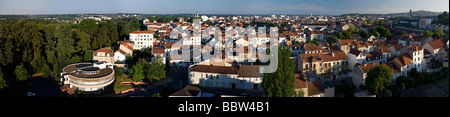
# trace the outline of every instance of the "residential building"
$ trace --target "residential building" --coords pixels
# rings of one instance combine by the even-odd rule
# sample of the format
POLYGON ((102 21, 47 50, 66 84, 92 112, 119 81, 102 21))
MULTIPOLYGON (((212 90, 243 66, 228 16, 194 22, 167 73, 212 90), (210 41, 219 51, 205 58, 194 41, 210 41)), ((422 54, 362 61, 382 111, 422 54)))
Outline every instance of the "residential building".
POLYGON ((406 53, 411 57, 412 61, 411 66, 412 64, 412 67, 417 69, 418 72, 423 72, 425 68, 426 67, 423 67, 424 62, 423 60, 424 56, 423 47, 417 44, 412 44, 414 45, 408 45, 406 46, 402 49, 400 51, 401 54, 406 53))
POLYGON ((432 55, 439 59, 440 58, 446 58, 447 54, 447 52, 445 50, 446 44, 441 40, 443 39, 439 39, 431 41, 430 41, 423 46, 424 49, 428 50, 431 54, 432 55))
POLYGON ((104 62, 102 61, 109 63, 114 63, 115 61, 114 55, 114 51, 109 48, 103 48, 99 49, 93 52, 92 56, 94 57, 92 58, 93 62, 104 62))
POLYGON ((394 56, 392 57, 400 55, 400 49, 404 48, 404 46, 400 44, 395 44, 393 45, 392 45, 388 48, 391 53, 391 56, 394 56))
POLYGON ((295 76, 295 80, 294 89, 297 95, 302 91, 304 97, 324 97, 325 93, 325 88, 324 90, 323 84, 322 82, 317 80, 318 81, 308 81, 304 73, 296 73, 295 76))
POLYGON ((129 41, 121 41, 119 45, 119 49, 115 52, 114 51, 114 55, 115 61, 119 61, 120 62, 125 63, 126 57, 127 56, 132 56, 133 54, 133 42, 129 41))
POLYGON ((375 62, 376 63, 361 64, 363 65, 359 64, 358 64, 353 68, 352 73, 352 81, 354 86, 359 89, 361 85, 363 85, 365 82, 366 76, 367 78, 367 73, 373 68, 376 66, 380 65, 379 64, 375 62))
POLYGON ((134 42, 133 49, 142 50, 145 48, 152 48, 153 46, 154 38, 153 33, 155 32, 151 31, 133 31, 130 35, 129 40, 134 42))
POLYGON ((351 49, 348 55, 349 61, 349 66, 350 70, 354 70, 353 69, 357 63, 361 64, 365 64, 366 62, 366 58, 365 54, 360 51, 356 49, 351 49))
POLYGON ((304 50, 303 48, 304 52, 303 53, 307 54, 318 53, 322 53, 322 48, 321 47, 316 45, 312 45, 311 43, 305 43, 304 46, 304 50))
POLYGON ((354 44, 355 46, 355 42, 354 41, 350 39, 342 40, 339 39, 336 44, 340 49, 341 50, 345 52, 347 54, 348 54, 350 50, 353 46, 354 44))
POLYGON ((163 48, 152 48, 151 55, 152 53, 152 63, 157 57, 161 58, 163 64, 166 64, 166 58, 165 54, 166 56, 165 49, 163 48))
POLYGON ((304 73, 305 73, 309 80, 313 81, 318 80, 334 80, 342 78, 345 78, 349 76, 349 60, 347 55, 342 51, 336 51, 326 54, 320 54, 316 53, 310 54, 301 54, 300 57, 298 64, 300 70, 304 73))

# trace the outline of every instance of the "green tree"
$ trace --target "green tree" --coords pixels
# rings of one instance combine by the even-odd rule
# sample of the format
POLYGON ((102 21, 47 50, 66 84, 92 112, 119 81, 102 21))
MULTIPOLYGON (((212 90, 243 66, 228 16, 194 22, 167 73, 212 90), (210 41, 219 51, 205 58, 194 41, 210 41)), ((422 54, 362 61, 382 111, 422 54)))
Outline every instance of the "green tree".
POLYGON ((391 31, 383 27, 379 26, 376 27, 371 29, 371 32, 374 32, 372 34, 376 35, 376 31, 377 32, 381 35, 377 37, 383 36, 381 37, 387 37, 388 38, 392 36, 391 32, 389 32, 391 31))
POLYGON ((3 73, 0 67, 0 89, 3 89, 9 87, 6 83, 6 82, 3 77, 4 77, 3 73))
POLYGON ((408 34, 406 32, 402 31, 401 34, 403 36, 407 36, 408 34))
POLYGON ((154 97, 160 97, 162 96, 158 93, 155 93, 151 96, 154 97))
POLYGON ((336 36, 333 36, 329 37, 327 41, 328 41, 329 45, 331 45, 337 42, 338 41, 338 37, 336 36))
POLYGON ((146 77, 145 72, 146 70, 144 69, 148 68, 148 63, 145 61, 139 61, 135 64, 137 65, 134 65, 130 71, 130 73, 134 78, 135 81, 139 81, 145 78, 146 77))
MULTIPOLYGON (((72 54, 74 51, 73 47, 74 43, 74 39, 72 37, 72 30, 69 24, 61 24, 56 27, 56 31, 55 35, 57 38, 57 42, 56 46, 58 63, 59 63, 59 68, 61 68, 71 63, 71 59, 72 54)), ((60 71, 59 69, 58 71, 60 71)))
POLYGON ((311 43, 311 45, 319 45, 320 43, 321 42, 317 39, 312 39, 312 40, 305 42, 307 43, 311 43))
POLYGON ((440 36, 441 37, 445 35, 444 30, 444 28, 442 27, 438 27, 437 31, 434 33, 440 36))
POLYGON ((433 35, 434 33, 431 31, 427 30, 423 32, 422 35, 426 37, 429 37, 433 35))
POLYGON ((350 25, 347 31, 349 31, 349 32, 354 34, 360 32, 360 29, 353 25, 350 25))
POLYGON ((92 55, 94 51, 95 50, 86 50, 84 53, 83 61, 91 61, 93 56, 92 55))
POLYGON ((77 52, 83 52, 91 48, 90 35, 89 35, 83 31, 81 31, 81 32, 77 34, 77 38, 78 42, 76 43, 75 50, 77 52))
POLYGON ((359 35, 363 38, 367 38, 369 34, 369 32, 367 31, 360 31, 359 35))
POLYGON ((342 32, 338 32, 337 35, 338 39, 344 39, 344 36, 342 32))
POLYGON ((123 67, 114 67, 115 77, 118 78, 124 78, 125 76, 125 72, 124 74, 125 70, 123 67))
POLYGON ((300 90, 297 95, 297 97, 304 97, 304 93, 303 90, 300 90))
POLYGON ((21 81, 26 80, 27 76, 26 78, 27 73, 26 69, 22 66, 24 65, 17 65, 15 69, 15 75, 17 80, 21 81))
POLYGON ((377 37, 380 37, 382 35, 378 32, 374 32, 373 35, 377 37))
POLYGON ((295 95, 294 86, 295 74, 294 65, 294 61, 290 59, 290 50, 287 48, 283 48, 279 47, 278 50, 278 63, 277 70, 273 73, 265 73, 264 76, 263 81, 261 85, 264 91, 266 97, 291 97, 295 95))
POLYGON ((149 68, 145 69, 147 70, 146 73, 146 78, 151 81, 152 80, 154 79, 159 80, 164 79, 166 76, 165 64, 162 61, 163 58, 159 57, 155 57, 157 58, 154 58, 151 64, 150 66, 149 64, 149 68))
POLYGON ((378 94, 384 90, 387 86, 390 86, 392 76, 393 76, 391 68, 387 67, 388 66, 379 65, 370 70, 367 74, 367 77, 365 83, 365 87, 366 87, 373 92, 373 93, 378 94))
POLYGON ((438 23, 440 23, 444 25, 448 25, 449 23, 449 15, 447 11, 444 11, 443 14, 438 15, 438 23))

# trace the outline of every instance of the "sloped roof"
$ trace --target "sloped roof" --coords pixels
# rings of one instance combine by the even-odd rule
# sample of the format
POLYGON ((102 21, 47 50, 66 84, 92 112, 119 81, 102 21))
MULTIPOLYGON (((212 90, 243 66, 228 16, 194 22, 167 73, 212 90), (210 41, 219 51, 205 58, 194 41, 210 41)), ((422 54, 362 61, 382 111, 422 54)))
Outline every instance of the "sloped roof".
POLYGON ((367 64, 361 65, 358 66, 364 71, 362 72, 367 73, 376 66, 378 66, 378 63, 376 62, 367 64))
POLYGON ((201 89, 197 87, 189 85, 187 85, 187 86, 180 90, 170 95, 171 96, 197 96, 201 91, 201 89))
POLYGON ((357 56, 362 52, 356 49, 350 49, 349 53, 350 53, 357 56))
POLYGON ((325 91, 323 87, 322 81, 318 80, 314 81, 309 81, 307 82, 308 92, 308 96, 320 94, 325 92, 325 91))
POLYGON ((113 54, 115 52, 111 49, 107 48, 103 48, 99 49, 93 52, 95 53, 100 52, 104 52, 109 54, 113 54))
POLYGON ((165 49, 163 48, 152 48, 152 54, 164 54, 165 53, 165 49))
POLYGON ((189 71, 205 72, 211 73, 228 74, 238 74, 239 72, 238 68, 234 67, 224 66, 220 66, 204 65, 198 65, 191 67, 191 70, 189 71))
POLYGON ((322 48, 321 47, 316 45, 312 45, 311 43, 305 43, 304 46, 304 50, 306 51, 310 51, 321 50, 322 48))
POLYGON ((407 65, 411 64, 412 60, 410 56, 408 55, 410 54, 404 53, 395 58, 394 59, 393 61, 397 63, 402 67, 406 65, 407 65))
POLYGON ((323 59, 324 62, 331 61, 345 60, 349 58, 348 57, 345 53, 346 52, 340 51, 336 51, 332 52, 328 54, 323 54, 321 55, 323 59), (334 56, 332 55, 333 53, 334 55, 334 56))
POLYGON ((433 49, 444 48, 446 46, 443 42, 442 39, 436 39, 438 40, 429 41, 428 43, 433 49))
POLYGON ((260 66, 258 65, 241 65, 238 72, 239 73, 239 77, 257 77, 257 78, 261 77, 260 70, 259 72, 260 68, 259 70, 260 66))

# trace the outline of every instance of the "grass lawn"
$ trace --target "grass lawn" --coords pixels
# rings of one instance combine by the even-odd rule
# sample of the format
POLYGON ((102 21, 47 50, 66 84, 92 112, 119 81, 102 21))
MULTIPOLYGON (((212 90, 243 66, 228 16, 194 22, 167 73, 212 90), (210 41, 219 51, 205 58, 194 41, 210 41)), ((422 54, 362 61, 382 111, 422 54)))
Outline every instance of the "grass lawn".
POLYGON ((116 77, 116 78, 113 84, 114 92, 119 92, 125 90, 126 90, 134 88, 134 86, 132 85, 125 85, 121 83, 124 82, 131 82, 133 81, 129 78, 125 77, 116 77))

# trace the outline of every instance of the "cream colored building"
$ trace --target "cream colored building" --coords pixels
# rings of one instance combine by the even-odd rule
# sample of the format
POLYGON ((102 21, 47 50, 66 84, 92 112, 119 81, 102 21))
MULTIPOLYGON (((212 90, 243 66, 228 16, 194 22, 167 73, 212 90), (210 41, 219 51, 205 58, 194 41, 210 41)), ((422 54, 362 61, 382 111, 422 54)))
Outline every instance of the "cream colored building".
POLYGON ((260 90, 262 89, 260 85, 262 81, 262 74, 259 73, 259 66, 245 65, 240 66, 240 68, 231 65, 231 64, 224 62, 210 62, 206 61, 190 66, 188 72, 188 80, 189 84, 199 84, 200 86, 211 87, 227 88, 236 89, 253 89, 260 90))
POLYGON ((154 40, 153 31, 135 31, 131 33, 130 32, 129 40, 134 42, 133 49, 141 50, 145 48, 152 48, 154 40))
POLYGON ((101 62, 103 63, 93 63, 95 64, 87 63, 77 63, 69 65, 63 68, 62 70, 61 77, 62 75, 61 81, 64 85, 68 85, 73 89, 77 89, 83 91, 91 92, 92 91, 101 91, 105 90, 107 86, 111 84, 115 79, 114 74, 113 65, 109 63, 101 62))
POLYGON ((93 52, 92 56, 93 56, 92 60, 94 61, 92 62, 101 62, 114 63, 115 61, 114 55, 114 51, 109 48, 103 48, 99 49, 93 52))

